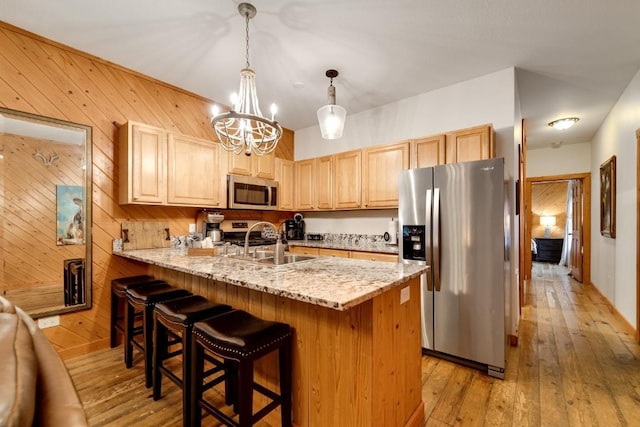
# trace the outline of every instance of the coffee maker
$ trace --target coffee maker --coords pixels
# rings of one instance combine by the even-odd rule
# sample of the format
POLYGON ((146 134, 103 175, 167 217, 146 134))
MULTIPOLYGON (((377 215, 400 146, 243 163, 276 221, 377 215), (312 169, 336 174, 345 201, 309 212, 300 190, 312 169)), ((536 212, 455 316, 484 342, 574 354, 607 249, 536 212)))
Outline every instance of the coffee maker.
POLYGON ((203 223, 202 231, 203 237, 211 237, 212 242, 219 242, 223 240, 224 234, 220 227, 221 222, 224 220, 224 215, 220 213, 215 212, 211 213, 205 213, 205 219, 203 223))
POLYGON ((294 217, 294 219, 286 220, 285 223, 285 234, 287 240, 304 240, 304 223, 303 218, 301 214, 297 213, 294 217))

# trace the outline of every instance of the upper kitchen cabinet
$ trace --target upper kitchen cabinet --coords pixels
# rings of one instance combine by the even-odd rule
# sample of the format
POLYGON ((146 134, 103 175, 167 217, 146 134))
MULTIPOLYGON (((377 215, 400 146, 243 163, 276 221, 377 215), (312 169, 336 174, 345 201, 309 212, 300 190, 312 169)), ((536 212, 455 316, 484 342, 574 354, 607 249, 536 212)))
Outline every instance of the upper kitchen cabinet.
POLYGON ((409 168, 409 142, 405 141, 398 143, 368 147, 363 150, 363 186, 364 208, 392 208, 398 206, 398 172, 409 168))
POLYGON ((229 153, 229 160, 228 167, 229 173, 233 174, 258 177, 266 179, 275 179, 276 172, 275 161, 275 154, 273 152, 263 156, 258 156, 254 154, 247 156, 243 153, 237 154, 229 153))
POLYGON ((120 127, 119 140, 119 204, 166 204, 165 165, 166 161, 167 135, 166 130, 130 121, 120 127))
POLYGON ((411 156, 411 168, 419 168, 430 167, 445 164, 445 144, 446 138, 444 134, 438 135, 413 139, 410 140, 411 156))
POLYGON ((455 163, 493 158, 494 154, 494 139, 493 130, 491 125, 484 125, 447 133, 446 136, 446 154, 445 159, 446 163, 455 163))
POLYGON ((218 143, 168 132, 163 129, 130 121, 120 127, 119 142, 119 157, 120 179, 119 204, 132 204, 167 205, 225 208, 226 204, 225 192, 226 156, 218 143))
POLYGON ((177 134, 169 133, 168 138, 168 163, 167 177, 168 185, 167 204, 172 205, 184 205, 221 208, 226 207, 225 187, 226 183, 220 170, 222 163, 221 157, 224 153, 218 143, 177 134))
POLYGON ((337 154, 334 157, 334 209, 353 209, 362 207, 362 150, 354 150, 337 154))
POLYGON ((294 161, 277 158, 275 159, 276 173, 276 179, 279 185, 278 204, 279 210, 291 211, 295 210, 294 199, 294 189, 295 185, 294 172, 294 161))
POLYGON ((316 189, 316 162, 314 158, 294 162, 295 171, 294 174, 296 184, 295 189, 295 202, 296 210, 311 210, 315 209, 316 189))
POLYGON ((329 210, 333 209, 334 203, 334 185, 333 181, 334 157, 333 155, 320 157, 316 159, 315 174, 316 202, 316 208, 319 210, 329 210))

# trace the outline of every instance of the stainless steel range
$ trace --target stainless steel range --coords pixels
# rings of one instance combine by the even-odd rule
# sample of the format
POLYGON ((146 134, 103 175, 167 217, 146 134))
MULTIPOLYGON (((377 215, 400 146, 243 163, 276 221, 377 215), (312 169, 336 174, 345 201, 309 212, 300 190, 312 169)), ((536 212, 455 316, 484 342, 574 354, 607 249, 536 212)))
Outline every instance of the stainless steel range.
MULTIPOLYGON (((226 220, 221 224, 221 228, 224 232, 223 241, 232 244, 240 246, 244 246, 246 234, 250 227, 260 220, 226 220)), ((257 229, 251 231, 249 235, 249 246, 257 246, 274 245, 276 242, 276 237, 275 230, 267 230, 257 229)))

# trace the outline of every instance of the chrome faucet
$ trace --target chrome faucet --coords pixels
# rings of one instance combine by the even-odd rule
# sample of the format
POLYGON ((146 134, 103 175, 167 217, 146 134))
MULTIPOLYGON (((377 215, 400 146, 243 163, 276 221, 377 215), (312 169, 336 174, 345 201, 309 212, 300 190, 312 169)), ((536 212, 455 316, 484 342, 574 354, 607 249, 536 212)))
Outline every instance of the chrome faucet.
MULTIPOLYGON (((246 233, 244 245, 244 256, 248 256, 249 254, 249 236, 251 231, 256 227, 260 225, 268 225, 272 227, 278 234, 280 233, 279 228, 281 227, 277 227, 273 224, 269 222, 265 221, 259 221, 251 226, 247 231, 246 233)), ((254 254, 255 256, 255 251, 254 254)))

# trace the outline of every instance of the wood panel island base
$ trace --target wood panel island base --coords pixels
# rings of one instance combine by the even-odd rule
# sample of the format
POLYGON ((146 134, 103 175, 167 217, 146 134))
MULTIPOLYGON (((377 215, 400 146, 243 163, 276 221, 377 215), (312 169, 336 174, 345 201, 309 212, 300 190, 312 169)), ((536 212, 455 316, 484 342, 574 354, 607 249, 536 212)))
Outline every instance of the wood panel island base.
MULTIPOLYGON (((264 266, 223 257, 187 257, 181 250, 153 249, 118 252, 113 254, 148 263, 150 274, 219 303, 225 303, 265 319, 285 322, 294 327, 293 365, 293 421, 295 426, 423 426, 424 418, 421 391, 420 295, 419 278, 425 267, 346 259, 322 258, 284 266, 264 266)), ((277 355, 273 354, 258 362, 256 369, 256 380, 277 391, 278 384, 277 355)), ((273 413, 266 420, 272 425, 280 425, 279 413, 273 413)), ((263 403, 256 392, 254 411, 263 403)))

